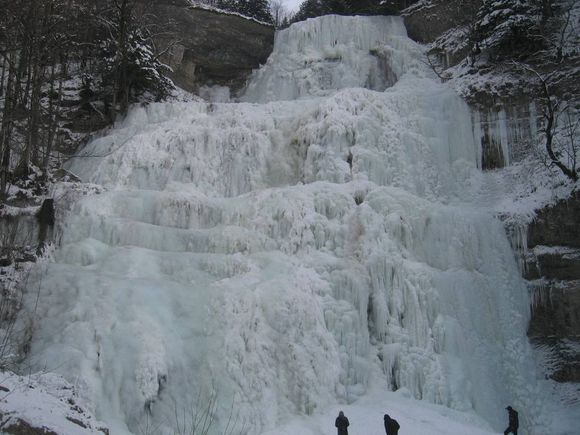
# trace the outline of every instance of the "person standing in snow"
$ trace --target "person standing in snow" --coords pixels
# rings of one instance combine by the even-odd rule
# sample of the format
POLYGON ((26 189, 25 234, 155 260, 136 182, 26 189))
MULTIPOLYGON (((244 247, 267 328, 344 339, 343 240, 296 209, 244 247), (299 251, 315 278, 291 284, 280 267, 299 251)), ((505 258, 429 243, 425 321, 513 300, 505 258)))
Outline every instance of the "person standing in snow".
POLYGON ((509 424, 508 428, 504 431, 504 435, 508 435, 510 433, 514 433, 512 434, 517 435, 517 430, 519 426, 519 424, 518 413, 510 406, 509 406, 505 408, 508 412, 509 418, 509 424))
POLYGON ((343 411, 340 411, 338 417, 337 417, 335 422, 335 426, 337 429, 337 435, 348 435, 348 430, 349 422, 348 418, 344 415, 343 411))
POLYGON ((399 431, 400 426, 396 420, 391 418, 388 414, 384 414, 384 425, 386 433, 386 435, 398 435, 398 429, 399 431))

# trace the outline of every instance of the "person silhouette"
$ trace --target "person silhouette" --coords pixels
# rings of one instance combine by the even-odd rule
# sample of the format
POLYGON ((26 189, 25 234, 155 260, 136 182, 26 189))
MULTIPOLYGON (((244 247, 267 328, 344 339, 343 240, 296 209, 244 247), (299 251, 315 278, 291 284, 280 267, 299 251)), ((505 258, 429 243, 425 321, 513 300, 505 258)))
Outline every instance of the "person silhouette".
POLYGON ((504 431, 504 435, 508 435, 509 433, 513 433, 513 435, 517 435, 517 431, 519 426, 519 422, 518 413, 510 406, 509 406, 505 408, 508 412, 509 420, 509 424, 508 428, 504 431))
POLYGON ((400 426, 396 420, 391 418, 388 414, 384 414, 384 425, 386 433, 386 435, 398 435, 398 429, 399 431, 400 426))
POLYGON ((349 422, 348 418, 344 415, 343 411, 341 410, 335 422, 335 426, 337 429, 337 435, 348 435, 348 430, 349 422))

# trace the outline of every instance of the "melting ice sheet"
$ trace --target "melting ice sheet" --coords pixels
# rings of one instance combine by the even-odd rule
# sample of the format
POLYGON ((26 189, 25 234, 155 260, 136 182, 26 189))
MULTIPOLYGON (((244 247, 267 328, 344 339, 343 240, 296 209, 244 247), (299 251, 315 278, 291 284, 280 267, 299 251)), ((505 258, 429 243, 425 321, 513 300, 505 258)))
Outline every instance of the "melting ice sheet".
POLYGON ((245 98, 262 104, 161 103, 133 109, 124 123, 87 146, 70 168, 85 180, 104 185, 107 192, 82 198, 72 206, 61 228, 61 246, 45 273, 38 275, 39 300, 33 291, 26 307, 37 310, 28 365, 58 371, 81 386, 96 409, 97 416, 111 425, 115 434, 143 431, 143 422, 151 422, 159 433, 173 433, 180 416, 191 407, 203 410, 216 397, 214 433, 223 433, 230 416, 251 433, 274 430, 291 415, 312 415, 334 403, 352 403, 365 395, 372 384, 407 391, 413 397, 478 414, 494 424, 504 421, 504 406, 526 407, 523 423, 532 433, 544 421, 526 334, 528 298, 502 225, 467 195, 467 187, 479 160, 467 106, 420 67, 420 51, 406 36, 399 18, 327 17, 295 25, 278 35, 273 57, 251 84, 245 98), (303 65, 304 49, 312 59, 329 58, 356 79, 308 87, 279 71, 312 79, 328 69, 313 60, 299 73, 281 61, 287 54, 303 65), (383 53, 384 67, 360 68, 359 58, 348 60, 347 54, 375 57, 383 53), (380 91, 360 87, 383 81, 380 91))

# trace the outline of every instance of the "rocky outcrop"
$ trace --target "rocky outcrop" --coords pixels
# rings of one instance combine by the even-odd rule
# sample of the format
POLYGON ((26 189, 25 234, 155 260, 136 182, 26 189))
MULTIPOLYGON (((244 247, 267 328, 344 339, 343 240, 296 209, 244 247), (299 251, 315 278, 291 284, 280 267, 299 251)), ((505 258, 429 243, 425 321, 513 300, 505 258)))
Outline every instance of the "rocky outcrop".
POLYGON ((530 226, 528 241, 530 247, 541 245, 550 246, 563 246, 571 248, 580 249, 580 192, 576 192, 572 197, 567 200, 558 203, 554 206, 543 209, 539 212, 536 221, 530 226))
POLYGON ((580 229, 578 225, 580 221, 580 193, 576 192, 572 197, 540 211, 535 222, 530 225, 528 233, 528 249, 526 277, 530 282, 530 286, 534 296, 531 319, 528 334, 533 343, 545 349, 551 356, 551 364, 550 377, 559 382, 580 382, 580 229))
POLYGON ((152 7, 160 22, 170 23, 171 35, 157 38, 161 47, 170 47, 163 59, 174 71, 170 76, 178 86, 190 91, 197 91, 200 87, 217 85, 230 87, 234 91, 239 91, 244 85, 251 72, 265 62, 272 51, 275 31, 274 27, 236 15, 220 13, 216 11, 193 7, 186 0, 158 0, 152 7))
POLYGON ((409 37, 421 43, 429 43, 434 41, 446 32, 464 23, 472 17, 474 13, 481 5, 484 0, 434 0, 427 2, 420 2, 404 11, 403 14, 409 37))

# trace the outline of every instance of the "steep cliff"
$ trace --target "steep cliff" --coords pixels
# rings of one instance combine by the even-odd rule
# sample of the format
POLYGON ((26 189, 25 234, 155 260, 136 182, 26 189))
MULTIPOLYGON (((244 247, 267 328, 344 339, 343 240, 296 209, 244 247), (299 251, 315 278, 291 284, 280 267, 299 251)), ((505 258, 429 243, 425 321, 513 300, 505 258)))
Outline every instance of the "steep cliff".
POLYGON ((483 0, 433 0, 435 1, 419 2, 406 9, 402 14, 404 18, 408 33, 411 38, 422 43, 432 43, 443 34, 454 28, 468 23, 475 10, 481 6, 483 0))
POLYGON ((189 91, 196 91, 202 86, 228 86, 235 92, 240 90, 244 85, 251 72, 265 62, 272 51, 275 31, 275 27, 233 14, 227 14, 204 8, 191 6, 190 2, 183 0, 158 0, 153 7, 153 13, 157 15, 161 22, 171 23, 170 33, 157 38, 161 46, 171 47, 164 56, 165 61, 174 71, 169 75, 177 85, 189 91))
POLYGON ((580 195, 577 191, 572 197, 540 211, 536 220, 529 226, 528 239, 529 251, 526 276, 536 296, 534 302, 528 334, 532 341, 546 351, 550 377, 559 382, 580 382, 580 229, 578 225, 580 214, 580 195))

